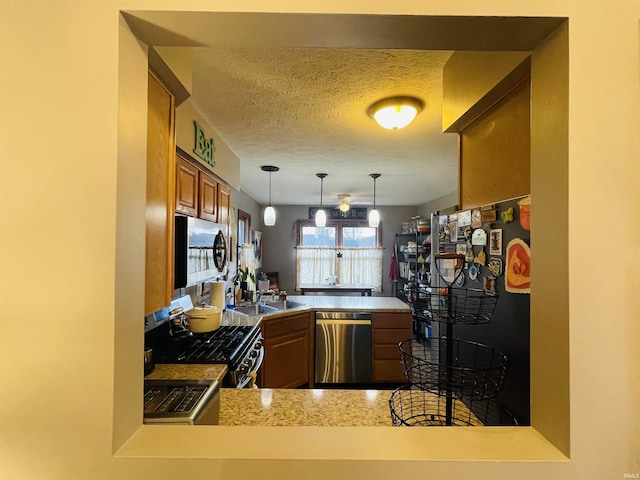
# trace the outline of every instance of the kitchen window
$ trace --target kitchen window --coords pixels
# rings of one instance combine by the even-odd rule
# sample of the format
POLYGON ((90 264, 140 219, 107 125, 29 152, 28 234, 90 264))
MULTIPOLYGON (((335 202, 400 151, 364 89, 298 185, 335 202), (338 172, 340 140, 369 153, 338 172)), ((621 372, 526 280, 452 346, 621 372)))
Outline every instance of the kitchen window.
POLYGON ((313 221, 298 221, 297 228, 296 271, 296 286, 311 284, 325 284, 328 277, 333 275, 337 276, 339 284, 363 284, 372 285, 374 291, 380 292, 382 284, 382 265, 383 249, 381 245, 381 229, 369 227, 367 221, 356 221, 328 222, 326 227, 316 228, 313 221))

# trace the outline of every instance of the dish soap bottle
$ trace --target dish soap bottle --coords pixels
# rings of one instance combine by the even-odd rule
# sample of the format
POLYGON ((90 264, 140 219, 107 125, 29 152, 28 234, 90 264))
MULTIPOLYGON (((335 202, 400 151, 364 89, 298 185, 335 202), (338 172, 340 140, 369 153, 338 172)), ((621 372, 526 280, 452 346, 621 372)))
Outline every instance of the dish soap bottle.
POLYGON ((226 310, 230 310, 234 309, 234 298, 231 287, 229 288, 226 294, 226 310))

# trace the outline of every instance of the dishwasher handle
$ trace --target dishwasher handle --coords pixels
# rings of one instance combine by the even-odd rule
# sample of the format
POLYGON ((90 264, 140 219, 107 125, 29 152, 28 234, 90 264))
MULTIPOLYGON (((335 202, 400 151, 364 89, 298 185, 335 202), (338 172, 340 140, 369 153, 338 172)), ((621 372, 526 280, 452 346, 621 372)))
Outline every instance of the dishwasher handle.
POLYGON ((372 316, 371 312, 356 312, 344 311, 336 312, 318 311, 315 316, 316 320, 371 320, 372 316))
POLYGON ((372 324, 371 320, 342 319, 316 319, 316 325, 370 325, 372 324))

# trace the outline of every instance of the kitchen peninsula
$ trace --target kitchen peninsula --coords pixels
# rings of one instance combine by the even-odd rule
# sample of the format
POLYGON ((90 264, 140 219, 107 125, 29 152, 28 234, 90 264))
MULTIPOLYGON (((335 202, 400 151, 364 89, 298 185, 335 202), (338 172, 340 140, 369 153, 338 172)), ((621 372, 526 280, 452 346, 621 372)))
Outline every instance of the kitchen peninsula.
MULTIPOLYGON (((247 389, 222 388, 220 392, 220 425, 283 426, 390 426, 389 399, 391 390, 370 389, 259 388, 247 389)), ((306 305, 259 316, 244 316, 226 311, 221 324, 232 322, 259 323, 268 336, 270 323, 280 329, 287 325, 286 321, 293 320, 294 331, 297 323, 302 323, 306 342, 298 344, 309 349, 304 352, 309 363, 304 366, 309 374, 306 380, 312 388, 313 352, 313 331, 311 327, 315 312, 327 311, 360 312, 370 312, 374 320, 374 339, 372 363, 382 377, 381 386, 385 387, 386 376, 402 374, 396 342, 411 335, 411 313, 409 307, 394 297, 326 296, 288 296, 290 300, 306 305), (384 340, 390 332, 392 340, 384 340), (376 330, 376 319, 380 325, 376 330)), ((226 367, 218 365, 182 365, 162 364, 144 379, 221 380, 226 372, 226 367)), ((294 343, 297 333, 280 331, 279 335, 294 343)), ((268 357, 269 339, 266 335, 265 342, 268 357)))

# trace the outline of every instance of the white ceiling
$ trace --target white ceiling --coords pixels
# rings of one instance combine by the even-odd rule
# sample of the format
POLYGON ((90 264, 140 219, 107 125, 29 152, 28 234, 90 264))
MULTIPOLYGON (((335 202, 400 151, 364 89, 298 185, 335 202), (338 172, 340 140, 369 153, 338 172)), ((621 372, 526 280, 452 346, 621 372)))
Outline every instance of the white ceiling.
POLYGON ((457 189, 457 137, 453 134, 441 134, 442 68, 453 50, 499 51, 531 51, 562 22, 562 18, 526 17, 490 17, 385 15, 136 11, 123 14, 139 39, 152 46, 188 48, 194 57, 192 101, 241 160, 241 188, 262 205, 268 202, 268 174, 260 170, 261 165, 275 165, 281 169, 272 175, 272 204, 318 205, 320 198, 320 181, 314 174, 321 172, 329 174, 324 183, 323 204, 338 204, 338 194, 350 193, 353 205, 370 205, 373 201, 373 181, 368 174, 378 172, 376 204, 381 205, 420 205, 457 189), (396 131, 383 130, 366 115, 367 106, 383 97, 400 95, 414 95, 425 101, 427 107, 408 128, 396 131))
POLYGON ((241 188, 261 204, 268 203, 268 174, 259 169, 263 165, 276 165, 281 171, 272 174, 272 204, 318 204, 320 199, 320 182, 315 174, 321 171, 328 174, 324 182, 324 204, 337 204, 339 193, 350 193, 352 206, 373 204, 373 182, 369 173, 381 173, 376 190, 376 203, 380 205, 417 205, 456 190, 457 140, 455 135, 441 133, 442 69, 451 52, 445 51, 376 50, 311 48, 224 48, 197 48, 194 69, 192 99, 225 141, 241 160, 241 188), (391 95, 413 95, 423 100, 426 106, 413 123, 404 129, 392 131, 381 128, 366 113, 370 103, 391 95))

